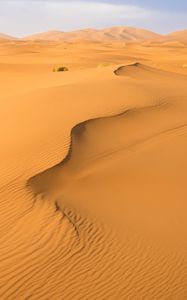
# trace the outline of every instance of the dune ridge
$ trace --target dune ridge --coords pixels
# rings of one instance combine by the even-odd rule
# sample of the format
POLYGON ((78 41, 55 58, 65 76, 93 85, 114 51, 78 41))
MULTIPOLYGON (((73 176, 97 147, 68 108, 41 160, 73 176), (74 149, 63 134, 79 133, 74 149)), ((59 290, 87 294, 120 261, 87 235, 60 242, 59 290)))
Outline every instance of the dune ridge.
POLYGON ((186 44, 187 42, 187 30, 185 29, 186 30, 182 30, 171 33, 165 36, 165 42, 168 41, 179 41, 186 44))
POLYGON ((44 33, 28 36, 23 39, 28 40, 40 40, 57 41, 62 40, 66 41, 71 40, 80 40, 105 41, 110 40, 135 41, 148 40, 156 38, 158 38, 160 35, 144 29, 140 29, 131 27, 111 27, 113 28, 99 29, 85 29, 77 31, 67 32, 55 31, 51 31, 44 33))
POLYGON ((16 38, 9 35, 8 35, 1 33, 0 34, 0 40, 16 40, 16 38))
POLYGON ((118 26, 114 27, 100 29, 93 29, 91 28, 72 31, 68 31, 68 32, 56 30, 51 30, 47 32, 38 33, 27 36, 22 38, 18 38, 14 37, 4 34, 0 33, 0 41, 11 41, 16 40, 21 42, 26 41, 32 41, 38 42, 36 41, 45 42, 60 42, 65 41, 63 42, 82 41, 87 41, 100 42, 113 41, 136 42, 134 43, 140 42, 144 42, 148 41, 164 43, 164 44, 169 43, 173 43, 173 45, 178 43, 178 46, 187 43, 186 36, 186 29, 170 33, 165 35, 156 33, 146 29, 142 29, 133 27, 123 26, 118 26))
MULTIPOLYGON (((76 141, 81 141, 83 135, 90 123, 100 121, 102 121, 106 119, 113 119, 124 116, 127 114, 129 114, 140 111, 145 110, 143 109, 149 110, 167 106, 167 102, 160 102, 159 100, 159 102, 150 107, 130 109, 123 111, 116 115, 110 116, 99 117, 92 119, 87 120, 77 124, 71 129, 70 136, 69 148, 68 149, 67 154, 64 159, 60 163, 55 166, 50 168, 46 171, 45 171, 40 174, 34 176, 28 180, 26 186, 32 190, 34 195, 34 197, 36 197, 41 194, 45 197, 46 196, 42 194, 44 193, 45 195, 45 190, 41 190, 41 185, 40 180, 39 178, 39 183, 37 183, 39 177, 41 177, 47 173, 52 173, 53 169, 63 168, 64 165, 68 163, 71 159, 71 158, 74 153, 74 144, 76 144, 76 141)), ((114 72, 117 76, 121 76, 119 72, 121 69, 125 69, 129 67, 137 66, 141 65, 138 63, 134 63, 136 64, 127 65, 129 66, 120 67, 115 71, 114 72)), ((187 125, 185 124, 180 126, 179 127, 184 127, 187 125)), ((44 184, 44 185, 48 186, 50 182, 44 184)), ((59 210, 59 208, 58 203, 56 203, 56 204, 59 210)), ((172 128, 174 129, 178 129, 178 127, 176 128, 172 128)), ((51 177, 50 174, 49 174, 49 178, 51 177)), ((77 144, 76 147, 78 147, 77 144)))

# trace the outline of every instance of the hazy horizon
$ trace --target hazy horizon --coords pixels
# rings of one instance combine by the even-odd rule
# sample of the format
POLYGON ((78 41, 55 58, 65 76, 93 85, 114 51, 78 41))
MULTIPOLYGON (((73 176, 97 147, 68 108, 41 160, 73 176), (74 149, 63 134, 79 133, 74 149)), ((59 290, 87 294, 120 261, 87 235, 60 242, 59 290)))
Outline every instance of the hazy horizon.
POLYGON ((0 0, 0 32, 9 35, 21 38, 28 35, 52 30, 65 31, 71 31, 88 28, 99 29, 116 26, 125 26, 143 28, 157 33, 164 34, 187 28, 187 5, 186 1, 173 1, 171 4, 169 0, 163 1, 159 0, 153 3, 146 0, 119 0, 115 1, 109 0, 94 0, 90 1, 80 0, 69 1, 59 0, 33 0, 29 1, 23 0, 0 0))

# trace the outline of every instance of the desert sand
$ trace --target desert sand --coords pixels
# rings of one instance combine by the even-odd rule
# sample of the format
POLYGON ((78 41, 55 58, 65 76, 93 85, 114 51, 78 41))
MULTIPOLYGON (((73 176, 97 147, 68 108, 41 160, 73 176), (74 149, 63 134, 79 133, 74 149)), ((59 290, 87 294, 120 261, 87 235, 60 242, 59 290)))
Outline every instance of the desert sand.
POLYGON ((125 41, 105 41, 101 42, 81 41, 77 42, 20 40, 0 39, 0 134, 1 138, 0 161, 0 299, 24 300, 29 299, 92 300, 183 300, 187 299, 187 225, 186 221, 187 199, 187 50, 185 42, 176 40, 131 42, 125 41), (69 72, 53 72, 54 65, 63 65, 69 68, 69 72))

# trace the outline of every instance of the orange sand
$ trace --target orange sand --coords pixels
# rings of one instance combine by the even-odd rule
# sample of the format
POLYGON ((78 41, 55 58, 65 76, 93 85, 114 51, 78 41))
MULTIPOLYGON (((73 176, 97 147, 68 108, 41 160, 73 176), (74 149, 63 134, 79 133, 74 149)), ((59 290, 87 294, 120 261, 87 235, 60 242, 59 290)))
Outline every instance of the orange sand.
POLYGON ((24 300, 28 299, 101 300, 187 300, 187 225, 186 221, 187 199, 186 180, 187 176, 187 49, 183 41, 164 43, 160 41, 138 43, 108 42, 99 43, 87 42, 6 41, 2 40, 0 44, 0 131, 1 141, 0 156, 1 160, 0 179, 0 299, 24 300), (53 66, 61 64, 69 67, 69 72, 59 73, 52 72, 53 66))

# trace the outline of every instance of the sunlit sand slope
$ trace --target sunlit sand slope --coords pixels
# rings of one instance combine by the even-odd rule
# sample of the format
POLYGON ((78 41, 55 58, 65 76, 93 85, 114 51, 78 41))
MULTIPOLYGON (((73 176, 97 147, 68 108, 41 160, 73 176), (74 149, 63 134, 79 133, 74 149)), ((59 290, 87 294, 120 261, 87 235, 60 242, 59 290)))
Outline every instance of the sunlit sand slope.
MULTIPOLYGON (((1 140, 0 157, 1 161, 0 180, 0 299, 49 299, 84 300, 91 299, 148 300, 169 299, 182 300, 187 298, 186 210, 187 146, 187 79, 185 75, 167 71, 172 68, 176 71, 181 70, 178 65, 174 68, 173 61, 165 61, 166 53, 163 49, 163 60, 158 60, 157 64, 165 65, 163 70, 154 65, 154 59, 145 63, 145 53, 141 52, 143 46, 137 46, 136 53, 133 45, 133 58, 126 59, 114 55, 116 50, 112 47, 113 59, 122 61, 104 68, 85 68, 80 71, 74 63, 71 70, 65 74, 56 74, 51 72, 51 58, 44 55, 41 64, 38 64, 41 54, 25 54, 24 58, 14 53, 16 59, 12 65, 13 57, 7 55, 0 74, 5 86, 1 88, 0 109, 0 132, 1 140), (11 90, 8 90, 8 73, 10 76, 11 90), (30 57, 32 64, 28 63, 30 57), (24 71, 24 63, 27 67, 24 71)), ((154 48, 152 56, 156 58, 156 51, 162 51, 154 48)), ((94 51, 94 64, 99 60, 94 51)))

